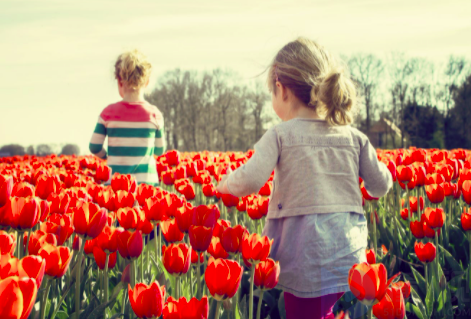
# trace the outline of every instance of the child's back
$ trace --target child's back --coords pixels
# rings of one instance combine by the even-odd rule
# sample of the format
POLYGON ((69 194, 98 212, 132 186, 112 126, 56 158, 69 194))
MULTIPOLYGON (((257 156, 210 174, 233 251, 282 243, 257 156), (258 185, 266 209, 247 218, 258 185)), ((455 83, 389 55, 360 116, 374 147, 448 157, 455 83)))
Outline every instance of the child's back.
POLYGON ((161 155, 165 150, 165 143, 163 127, 164 123, 162 114, 156 107, 146 102, 143 96, 143 90, 148 84, 150 65, 142 54, 136 51, 121 54, 115 66, 115 75, 118 81, 118 88, 123 100, 106 107, 101 113, 90 143, 90 151, 102 158, 107 158, 107 163, 112 169, 112 173, 130 174, 135 175, 137 183, 144 183, 155 185, 159 183, 154 155, 161 155), (106 136, 108 136, 108 153, 102 148, 106 136))

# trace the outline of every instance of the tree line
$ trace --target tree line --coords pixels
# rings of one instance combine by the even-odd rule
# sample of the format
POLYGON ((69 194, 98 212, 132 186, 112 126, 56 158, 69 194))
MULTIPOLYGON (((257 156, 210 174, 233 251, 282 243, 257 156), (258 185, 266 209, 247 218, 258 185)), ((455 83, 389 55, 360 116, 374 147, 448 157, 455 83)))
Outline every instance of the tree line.
MULTIPOLYGON (((467 123, 471 116, 471 63, 464 57, 451 56, 443 63, 434 63, 424 58, 409 57, 402 53, 391 53, 382 57, 365 53, 358 53, 347 56, 341 56, 360 93, 362 103, 354 125, 368 135, 373 124, 381 118, 387 119, 401 130, 402 136, 400 140, 391 139, 391 143, 385 147, 393 148, 413 146, 425 148, 471 148, 471 126, 467 123)), ((250 81, 244 80, 236 73, 230 70, 193 71, 174 69, 159 76, 156 86, 146 97, 149 102, 157 106, 163 114, 165 122, 165 136, 168 149, 177 149, 181 151, 220 151, 237 150, 244 151, 253 147, 268 127, 279 121, 272 110, 264 75, 250 81)), ((9 144, 0 148, 0 154, 22 155, 27 154, 46 155, 52 153, 53 149, 47 144, 39 145, 35 148, 9 144)), ((63 147, 61 154, 76 154, 80 152, 77 145, 69 144, 63 147)))

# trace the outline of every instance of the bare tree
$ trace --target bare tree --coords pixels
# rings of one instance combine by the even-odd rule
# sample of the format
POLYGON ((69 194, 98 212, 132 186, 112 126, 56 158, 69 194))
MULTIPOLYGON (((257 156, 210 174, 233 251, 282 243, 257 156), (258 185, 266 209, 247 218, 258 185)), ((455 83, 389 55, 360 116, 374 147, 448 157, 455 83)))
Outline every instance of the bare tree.
POLYGON ((347 61, 353 79, 359 87, 363 98, 366 112, 366 133, 369 133, 371 125, 371 121, 374 117, 376 112, 374 100, 376 96, 379 80, 384 68, 382 60, 371 54, 358 53, 351 56, 347 61))

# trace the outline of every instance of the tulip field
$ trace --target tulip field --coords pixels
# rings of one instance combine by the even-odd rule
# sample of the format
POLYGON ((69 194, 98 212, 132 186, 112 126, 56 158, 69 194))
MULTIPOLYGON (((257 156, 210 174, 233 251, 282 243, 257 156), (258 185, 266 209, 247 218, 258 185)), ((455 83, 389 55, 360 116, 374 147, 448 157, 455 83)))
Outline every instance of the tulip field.
MULTIPOLYGON (((283 265, 269 257, 273 240, 262 235, 272 187, 272 176, 258 193, 241 198, 216 192, 217 183, 230 167, 234 171, 252 156, 253 152, 213 152, 185 153, 170 151, 156 159, 161 185, 137 184, 133 176, 114 174, 104 161, 92 156, 0 157, 0 318, 109 318, 272 318, 286 318, 282 291, 275 288, 283 265)), ((371 198, 360 177, 358 192, 362 194, 368 223, 368 248, 365 252, 367 262, 353 265, 348 276, 350 290, 334 306, 335 318, 471 318, 471 150, 410 149, 377 150, 378 159, 386 164, 394 180, 393 188, 382 198, 371 198)))

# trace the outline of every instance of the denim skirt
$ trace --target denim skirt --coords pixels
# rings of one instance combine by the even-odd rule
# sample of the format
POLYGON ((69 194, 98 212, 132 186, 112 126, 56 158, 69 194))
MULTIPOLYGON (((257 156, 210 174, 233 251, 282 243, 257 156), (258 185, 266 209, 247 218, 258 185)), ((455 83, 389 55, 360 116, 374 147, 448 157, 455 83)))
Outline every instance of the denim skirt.
POLYGON ((330 294, 349 291, 348 280, 348 272, 354 264, 366 261, 365 250, 367 246, 367 223, 363 214, 348 212, 335 213, 312 214, 274 219, 267 219, 262 234, 274 239, 271 250, 270 257, 280 263, 280 272, 278 288, 301 298, 314 298, 330 294))

